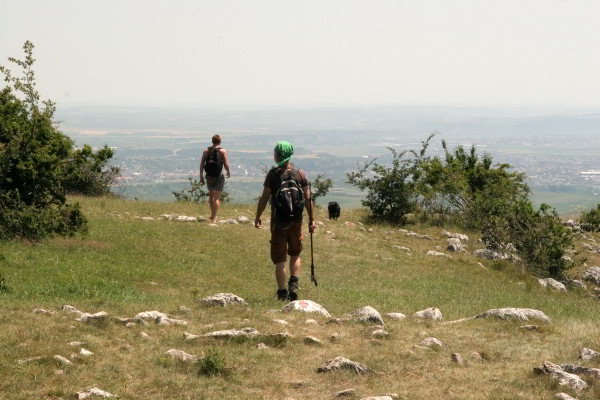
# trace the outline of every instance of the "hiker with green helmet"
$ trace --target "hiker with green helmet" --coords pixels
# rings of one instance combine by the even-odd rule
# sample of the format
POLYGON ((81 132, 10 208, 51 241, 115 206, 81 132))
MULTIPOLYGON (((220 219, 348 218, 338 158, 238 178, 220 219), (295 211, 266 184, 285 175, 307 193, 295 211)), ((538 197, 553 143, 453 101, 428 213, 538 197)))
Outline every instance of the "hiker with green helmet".
MULTIPOLYGON (((261 228, 261 216, 270 198, 271 198, 271 230, 270 251, 271 259, 275 266, 275 275, 278 288, 276 297, 280 300, 289 300, 293 301, 297 299, 298 279, 301 263, 300 258, 303 237, 302 228, 302 213, 305 207, 311 207, 310 200, 309 185, 304 171, 296 168, 290 162, 294 149, 292 145, 285 141, 277 142, 274 151, 274 159, 277 165, 268 172, 263 186, 263 192, 258 202, 255 223, 256 228, 261 228), (285 266, 288 254, 290 258, 289 265, 290 277, 286 285, 286 275, 285 266)), ((315 229, 315 222, 309 221, 309 230, 312 234, 315 229)))

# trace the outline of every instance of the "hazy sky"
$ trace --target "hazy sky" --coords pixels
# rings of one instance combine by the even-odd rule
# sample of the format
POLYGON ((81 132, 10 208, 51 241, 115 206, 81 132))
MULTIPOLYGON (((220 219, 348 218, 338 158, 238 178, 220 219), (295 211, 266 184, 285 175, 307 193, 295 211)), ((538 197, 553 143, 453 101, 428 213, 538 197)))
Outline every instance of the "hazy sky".
POLYGON ((43 98, 51 98, 63 106, 79 104, 179 106, 265 106, 393 104, 402 105, 600 107, 600 0, 438 0, 369 0, 282 0, 140 1, 122 0, 116 1, 0 0, 0 64, 7 65, 7 56, 22 56, 21 46, 27 40, 34 42, 39 86, 43 98))

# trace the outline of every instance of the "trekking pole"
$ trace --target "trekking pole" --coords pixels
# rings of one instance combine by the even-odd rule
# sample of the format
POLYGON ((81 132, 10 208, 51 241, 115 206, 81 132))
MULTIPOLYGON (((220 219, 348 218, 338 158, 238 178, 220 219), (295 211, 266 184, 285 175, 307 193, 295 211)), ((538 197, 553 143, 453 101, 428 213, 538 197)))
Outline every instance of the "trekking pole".
MULTIPOLYGON (((311 250, 311 282, 313 282, 316 288, 318 285, 315 275, 314 257, 313 250, 313 232, 310 232, 311 250)), ((312 226, 314 220, 313 211, 312 193, 310 181, 309 184, 309 193, 310 195, 309 200, 310 204, 309 215, 309 226, 312 226)))

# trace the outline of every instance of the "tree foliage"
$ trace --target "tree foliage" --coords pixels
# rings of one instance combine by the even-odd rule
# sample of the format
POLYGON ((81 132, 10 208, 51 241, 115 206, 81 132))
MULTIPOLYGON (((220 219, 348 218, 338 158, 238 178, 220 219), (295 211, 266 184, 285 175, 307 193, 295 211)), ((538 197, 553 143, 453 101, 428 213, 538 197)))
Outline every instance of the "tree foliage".
POLYGON ((590 232, 600 232, 600 204, 597 204, 597 206, 595 209, 593 208, 586 212, 583 212, 580 219, 581 226, 583 230, 590 232))
POLYGON ((22 237, 32 239, 37 239, 54 234, 71 234, 85 229, 86 221, 77 204, 71 205, 66 202, 65 190, 62 184, 66 165, 69 161, 73 143, 70 139, 58 130, 53 119, 56 106, 50 100, 44 101, 40 107, 33 68, 33 45, 28 40, 23 47, 25 54, 24 60, 8 58, 22 70, 22 76, 13 76, 12 71, 1 65, 0 70, 8 84, 0 92, 0 238, 22 237))
POLYGON ((68 162, 65 166, 65 175, 63 185, 67 193, 89 196, 102 196, 110 193, 110 188, 115 182, 120 173, 120 169, 115 166, 107 166, 114 154, 113 150, 106 145, 95 152, 87 143, 83 148, 72 151, 68 162))
POLYGON ((331 178, 324 179, 324 174, 320 173, 322 174, 318 174, 312 183, 312 190, 313 190, 311 194, 313 202, 317 203, 316 202, 317 199, 326 196, 333 184, 331 178))
MULTIPOLYGON (((189 177, 190 186, 187 190, 185 188, 180 191, 171 191, 177 202, 186 202, 201 203, 206 202, 209 197, 209 192, 204 189, 205 184, 201 183, 197 180, 189 177)), ((225 191, 222 191, 220 197, 220 202, 229 202, 229 193, 225 191)))

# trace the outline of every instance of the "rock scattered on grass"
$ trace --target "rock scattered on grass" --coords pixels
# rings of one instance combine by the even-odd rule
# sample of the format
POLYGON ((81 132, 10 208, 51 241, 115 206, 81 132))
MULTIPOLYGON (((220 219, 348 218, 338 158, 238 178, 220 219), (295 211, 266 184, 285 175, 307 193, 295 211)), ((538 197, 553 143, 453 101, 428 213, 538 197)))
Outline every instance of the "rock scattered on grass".
POLYGON ((171 349, 164 353, 167 356, 174 359, 179 360, 183 362, 194 362, 198 360, 198 356, 190 354, 184 351, 176 349, 171 349))
POLYGON ((414 237, 420 239, 433 240, 427 235, 425 235, 419 234, 415 232, 406 232, 405 235, 410 237, 414 237))
POLYGON ((371 337, 376 339, 380 339, 387 338, 389 335, 389 333, 383 329, 377 329, 372 332, 371 333, 371 337))
POLYGON ((155 320, 157 325, 167 326, 172 325, 180 325, 187 326, 188 322, 184 320, 179 319, 175 319, 167 317, 160 317, 155 320))
POLYGON ((339 339, 339 333, 337 332, 335 332, 331 334, 329 338, 331 342, 332 341, 335 341, 339 339))
POLYGON ((587 348, 583 348, 581 351, 580 358, 584 360, 587 360, 600 359, 600 352, 587 348))
POLYGON ((492 309, 480 314, 475 317, 477 319, 494 317, 495 318, 504 319, 502 320, 515 319, 525 321, 532 319, 537 319, 550 324, 550 319, 541 311, 533 309, 519 308, 502 308, 500 309, 492 309))
POLYGON ((285 326, 289 326, 289 324, 286 320, 278 319, 274 319, 273 322, 280 325, 285 326))
POLYGON ((417 312, 413 315, 417 318, 429 320, 433 320, 440 321, 444 318, 441 312, 438 308, 434 308, 432 307, 417 312))
POLYGON ((179 311, 182 312, 188 313, 192 311, 191 309, 185 306, 181 305, 180 307, 179 305, 179 311))
POLYGON ((584 381, 577 375, 567 372, 560 366, 547 361, 542 365, 534 368, 534 372, 540 374, 547 374, 552 378, 557 381, 560 386, 567 386, 577 391, 585 390, 589 385, 584 381))
POLYGON ((76 320, 87 323, 97 323, 106 322, 108 319, 109 314, 103 311, 99 311, 101 312, 93 313, 95 314, 84 313, 78 318, 76 318, 76 320))
POLYGON ((330 313, 321 305, 310 300, 297 300, 287 304, 283 307, 283 311, 288 312, 295 311, 299 311, 311 313, 317 313, 327 317, 331 317, 330 313))
POLYGON ((565 393, 560 392, 562 393, 557 393, 555 396, 555 398, 562 400, 578 400, 565 393))
POLYGON ((39 361, 42 361, 48 358, 45 356, 34 356, 36 357, 32 357, 24 359, 20 359, 15 362, 18 364, 26 364, 39 361))
POLYGON ((248 223, 250 222, 249 218, 248 218, 244 216, 239 216, 241 217, 238 217, 237 221, 242 224, 248 223))
POLYGON ((82 346, 86 344, 86 342, 80 341, 73 341, 68 343, 69 346, 76 347, 82 346))
POLYGON ((593 376, 596 379, 600 379, 600 369, 596 368, 585 367, 577 365, 565 364, 560 364, 560 367, 565 371, 569 373, 580 374, 585 374, 593 376))
POLYGON ((371 372, 371 369, 362 364, 355 362, 343 357, 335 357, 327 362, 317 369, 317 373, 323 373, 330 372, 334 370, 348 370, 358 374, 362 374, 366 373, 371 372))
POLYGON ((386 316, 392 320, 396 321, 400 321, 406 318, 405 314, 393 312, 394 313, 386 313, 385 316, 386 316))
POLYGON ((72 365, 72 362, 66 358, 62 356, 58 355, 54 355, 52 358, 57 362, 63 366, 68 366, 72 365))
POLYGON ((472 352, 471 355, 471 359, 475 361, 483 361, 483 358, 481 354, 477 352, 472 352))
POLYGON ((349 315, 354 318, 357 322, 366 323, 374 323, 382 325, 385 324, 380 314, 377 310, 370 306, 365 306, 350 313, 349 315))
POLYGON ((392 245, 392 249, 393 248, 403 251, 410 252, 410 249, 408 247, 399 245, 392 245))
POLYGON ((266 345, 266 344, 261 342, 256 345, 257 349, 262 350, 270 349, 268 348, 270 347, 266 345))
POLYGON ((187 341, 196 339, 200 337, 200 335, 197 335, 186 332, 183 333, 184 340, 188 340, 187 341))
POLYGON ((81 348, 79 352, 79 356, 82 357, 88 357, 94 355, 94 353, 84 348, 81 348))
POLYGON ((432 250, 429 250, 426 254, 427 256, 442 257, 450 257, 450 256, 444 253, 432 250))
POLYGON ((204 337, 219 338, 223 339, 232 338, 250 338, 259 335, 259 332, 255 328, 245 327, 247 328, 226 330, 217 331, 209 333, 202 335, 204 337))
POLYGON ((316 320, 312 319, 307 319, 305 322, 306 325, 318 325, 318 322, 316 320))
POLYGON ((239 224, 238 220, 234 219, 226 219, 218 221, 219 224, 230 224, 235 225, 239 224))
POLYGON ((441 234, 446 237, 457 239, 462 242, 465 241, 469 241, 469 239, 467 235, 458 233, 453 233, 443 230, 442 229, 441 234))
POLYGON ((538 282, 540 286, 545 287, 543 288, 549 287, 558 291, 566 292, 567 290, 564 284, 554 279, 550 278, 546 278, 544 279, 538 279, 538 282))
POLYGON ((144 339, 148 339, 151 337, 145 332, 141 332, 140 335, 141 338, 144 339))
POLYGON ((307 336, 303 338, 303 343, 308 345, 312 345, 321 346, 322 344, 322 342, 318 339, 315 337, 311 336, 307 336))
POLYGON ((92 388, 79 392, 76 393, 77 397, 78 400, 81 400, 89 398, 93 396, 97 397, 106 398, 117 398, 118 396, 102 390, 96 387, 92 387, 92 388))
POLYGON ((600 285, 600 267, 596 266, 593 266, 586 271, 583 276, 583 280, 589 281, 594 283, 600 285))
POLYGON ((457 364, 461 366, 465 365, 465 362, 462 356, 458 353, 452 353, 451 356, 451 360, 457 364))
POLYGON ((433 349, 439 348, 443 348, 445 346, 444 345, 441 341, 436 338, 432 337, 428 337, 424 339, 418 344, 421 346, 433 349))
POLYGON ((231 305, 248 305, 248 303, 242 298, 232 293, 219 293, 199 300, 201 302, 208 305, 212 305, 223 306, 223 307, 231 305))

